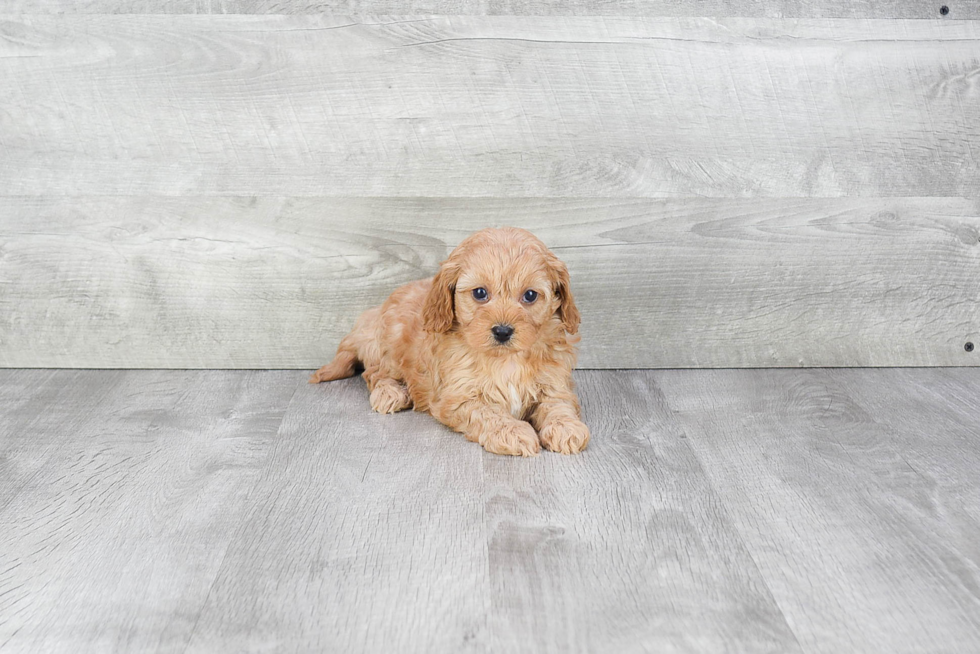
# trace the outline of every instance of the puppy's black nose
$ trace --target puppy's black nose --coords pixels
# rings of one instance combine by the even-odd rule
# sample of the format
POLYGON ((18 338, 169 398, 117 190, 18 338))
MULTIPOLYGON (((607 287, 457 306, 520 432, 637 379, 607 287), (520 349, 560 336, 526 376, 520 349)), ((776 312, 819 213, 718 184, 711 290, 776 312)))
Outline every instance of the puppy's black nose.
POLYGON ((491 328, 491 331, 498 342, 503 343, 507 342, 511 337, 514 331, 513 327, 509 325, 496 325, 491 328))

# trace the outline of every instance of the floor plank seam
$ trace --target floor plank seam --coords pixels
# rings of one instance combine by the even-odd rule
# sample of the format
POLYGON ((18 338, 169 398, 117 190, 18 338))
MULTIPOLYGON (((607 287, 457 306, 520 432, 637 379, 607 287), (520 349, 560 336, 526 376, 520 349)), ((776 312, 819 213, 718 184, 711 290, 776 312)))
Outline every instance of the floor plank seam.
MULTIPOLYGON (((207 607, 214 589, 221 576, 228 553, 237 542, 240 532, 251 516, 248 510, 242 512, 240 519, 234 529, 234 535, 228 541, 222 553, 220 563, 216 566, 214 575, 207 592, 198 609, 194 624, 188 635, 186 644, 182 652, 185 654, 189 651, 202 616, 207 607)), ((294 389, 279 419, 279 423, 276 427, 269 450, 266 454, 263 467, 267 470, 267 465, 279 436, 286 416, 297 394, 306 382, 301 379, 294 389)), ((249 506, 250 501, 261 477, 251 486, 242 501, 245 506, 249 506)), ((256 371, 248 371, 252 374, 256 371)))
POLYGON ((653 388, 665 408, 669 409, 672 421, 685 441, 685 445, 698 465, 707 486, 718 502, 720 507, 724 513, 722 517, 732 528, 755 569, 757 577, 765 587, 765 592, 772 604, 777 607, 787 629, 795 641, 800 652, 807 652, 802 643, 796 630, 791 623, 783 604, 779 602, 756 556, 733 517, 731 509, 723 494, 718 489, 714 479, 696 449, 691 444, 693 440, 691 434, 676 418, 677 411, 670 403, 666 395, 661 391, 660 382, 656 377, 655 371, 650 371, 654 373, 652 381, 653 388))

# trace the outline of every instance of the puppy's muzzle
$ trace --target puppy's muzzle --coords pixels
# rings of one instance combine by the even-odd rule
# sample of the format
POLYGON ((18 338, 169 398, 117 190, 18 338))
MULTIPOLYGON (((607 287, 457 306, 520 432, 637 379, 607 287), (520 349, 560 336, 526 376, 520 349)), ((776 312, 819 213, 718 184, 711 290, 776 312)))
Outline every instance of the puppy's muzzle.
POLYGON ((515 329, 509 325, 498 325, 491 327, 491 332, 498 343, 505 343, 509 341, 515 329))

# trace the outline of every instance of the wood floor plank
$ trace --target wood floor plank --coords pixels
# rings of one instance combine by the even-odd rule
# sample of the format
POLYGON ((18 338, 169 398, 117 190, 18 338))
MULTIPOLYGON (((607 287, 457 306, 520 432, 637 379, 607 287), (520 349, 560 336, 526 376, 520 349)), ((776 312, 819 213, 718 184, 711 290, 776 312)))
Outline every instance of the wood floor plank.
MULTIPOLYGON (((980 616, 980 490, 977 485, 980 471, 980 370, 930 369, 920 370, 903 369, 883 371, 863 370, 827 371, 828 378, 900 442, 902 462, 914 473, 914 482, 899 490, 902 527, 924 541, 934 538, 945 542, 949 549, 935 563, 956 579, 960 587, 958 598, 974 617, 980 616)), ((980 620, 969 621, 975 631, 980 631, 980 620)))
POLYGON ((965 342, 980 342, 975 280, 980 278, 980 203, 962 198, 788 199, 691 199, 203 198, 116 197, 20 198, 0 202, 0 279, 11 281, 0 295, 0 366, 315 368, 327 361, 360 312, 379 303, 400 284, 432 275, 457 242, 486 225, 512 224, 532 230, 567 262, 583 319, 580 364, 585 368, 882 365, 980 365, 980 351, 966 352, 965 342))
POLYGON ((653 373, 746 544, 806 652, 975 652, 980 646, 979 526, 975 501, 962 502, 960 493, 976 491, 976 476, 967 484, 944 475, 941 462, 959 456, 965 463, 952 465, 963 471, 976 464, 980 440, 964 438, 966 425, 938 417, 946 410, 939 396, 931 396, 933 429, 919 431, 925 420, 906 422, 912 412, 901 405, 916 406, 913 381, 919 372, 758 370, 752 371, 668 371, 653 373), (922 466, 931 457, 932 469, 922 466), (959 431, 949 432, 951 421, 959 431))
POLYGON ((36 484, 48 461, 60 451, 66 441, 71 441, 77 433, 82 432, 100 417, 108 399, 117 394, 127 373, 120 371, 91 372, 60 370, 0 370, 0 513, 25 486, 36 484))
POLYGON ((187 652, 241 651, 434 652, 487 651, 489 602, 488 564, 483 501, 482 450, 423 414, 408 412, 386 417, 371 412, 364 382, 359 378, 300 388, 291 402, 264 475, 253 490, 251 510, 228 551, 195 630, 187 652))
POLYGON ((578 371, 575 375, 594 441, 582 456, 542 455, 529 461, 493 456, 422 414, 374 415, 360 378, 310 387, 303 373, 231 371, 0 371, 0 625, 0 653, 102 651, 219 652, 223 651, 586 652, 975 652, 980 646, 980 428, 980 372, 975 369, 578 371))
POLYGON ((54 379, 75 384, 45 406, 34 407, 41 414, 63 414, 83 398, 95 407, 95 418, 78 429, 55 429, 47 422, 28 423, 19 436, 34 443, 37 454, 56 449, 33 474, 29 485, 0 510, 0 652, 147 651, 182 652, 237 524, 289 398, 304 375, 291 372, 90 372, 57 374, 54 379), (105 390, 108 384, 112 391, 94 399, 91 391, 105 390))
POLYGON ((797 652, 797 643, 685 439, 646 372, 609 373, 582 371, 578 375, 585 416, 595 436, 584 454, 572 457, 545 454, 530 462, 485 455, 484 459, 492 598, 492 650, 499 652, 797 652))
POLYGON ((4 99, 0 177, 10 195, 236 195, 468 197, 783 197, 978 196, 980 165, 976 152, 980 106, 975 100, 976 53, 980 47, 980 21, 554 16, 399 16, 355 18, 319 13, 312 15, 11 15, 0 22, 0 94, 4 99))

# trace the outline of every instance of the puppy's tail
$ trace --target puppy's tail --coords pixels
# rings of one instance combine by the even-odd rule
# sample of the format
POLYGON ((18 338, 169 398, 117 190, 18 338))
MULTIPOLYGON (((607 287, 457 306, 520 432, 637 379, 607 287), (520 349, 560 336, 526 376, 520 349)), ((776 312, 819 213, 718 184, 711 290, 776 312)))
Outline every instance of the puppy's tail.
POLYGON ((308 381, 312 384, 350 377, 355 374, 358 360, 356 349, 352 346, 349 335, 343 339, 333 360, 328 364, 323 366, 312 375, 308 381))

